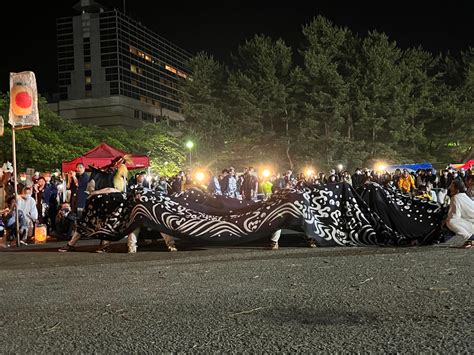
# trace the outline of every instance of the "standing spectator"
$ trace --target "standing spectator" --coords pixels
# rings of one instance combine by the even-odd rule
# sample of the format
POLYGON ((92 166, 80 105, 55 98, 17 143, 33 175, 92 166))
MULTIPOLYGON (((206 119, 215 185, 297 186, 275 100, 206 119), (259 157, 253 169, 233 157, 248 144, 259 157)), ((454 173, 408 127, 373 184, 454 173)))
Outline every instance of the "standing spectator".
POLYGON ((17 208, 23 212, 28 228, 27 238, 31 238, 33 236, 34 232, 35 221, 38 219, 38 213, 36 205, 36 201, 32 197, 32 191, 31 187, 24 187, 21 194, 17 199, 17 208))
POLYGON ((238 198, 242 198, 242 193, 244 178, 244 174, 241 174, 237 176, 237 195, 240 197, 238 198))
POLYGON ((427 185, 425 183, 425 170, 421 169, 420 169, 417 171, 415 183, 415 187, 418 188, 421 186, 427 185))
POLYGON ((272 193, 276 193, 275 192, 285 188, 285 180, 282 174, 277 174, 276 178, 273 184, 272 191, 272 193))
POLYGON ((167 195, 168 194, 169 186, 168 181, 167 183, 166 177, 162 176, 159 179, 158 183, 156 187, 156 190, 161 192, 167 195))
POLYGON ((439 190, 440 189, 438 193, 438 202, 441 204, 445 204, 445 200, 447 195, 448 188, 450 185, 452 181, 452 176, 447 169, 443 169, 441 175, 439 179, 438 186, 439 190))
POLYGON ((363 185, 364 177, 362 173, 362 169, 360 168, 356 168, 355 172, 352 176, 352 187, 353 185, 354 189, 357 189, 363 185))
POLYGON ((340 181, 339 176, 336 172, 336 170, 335 169, 331 169, 327 180, 328 180, 329 183, 338 182, 340 181))
POLYGON ((394 175, 392 179, 394 183, 394 187, 395 185, 397 188, 399 180, 402 174, 400 169, 398 168, 397 168, 394 173, 394 175))
POLYGON ((254 171, 253 167, 249 167, 249 168, 247 172, 244 176, 244 180, 242 186, 242 194, 245 200, 249 200, 256 199, 258 191, 258 181, 255 170, 254 171))
POLYGON ((287 188, 291 188, 293 187, 295 178, 294 178, 292 170, 288 170, 285 174, 284 178, 285 180, 285 187, 287 188))
POLYGON ((342 174, 342 181, 348 183, 350 185, 352 185, 352 180, 351 176, 348 171, 344 171, 342 174))
POLYGON ((437 179, 436 174, 433 174, 433 169, 429 168, 427 170, 426 168, 425 178, 425 182, 426 184, 431 183, 432 187, 436 187, 437 185, 437 179))
POLYGON ((68 187, 71 191, 71 195, 70 202, 72 212, 79 217, 80 217, 84 209, 86 204, 87 194, 87 186, 89 182, 89 175, 85 173, 85 166, 81 163, 76 164, 76 173, 72 172, 69 173, 68 187))
POLYGON ((173 180, 171 185, 172 189, 171 193, 180 193, 184 191, 185 179, 185 175, 184 171, 180 171, 175 177, 173 180))
POLYGON ((220 184, 218 177, 214 176, 215 175, 210 174, 211 176, 210 181, 208 185, 208 191, 210 194, 217 195, 222 195, 222 192, 220 184))
POLYGON ((227 184, 226 182, 227 190, 227 196, 234 198, 238 198, 237 180, 235 176, 235 169, 232 167, 228 168, 229 173, 227 176, 227 184))
POLYGON ((223 169, 222 172, 219 182, 221 190, 222 195, 227 196, 228 194, 228 186, 229 180, 228 182, 229 177, 229 173, 228 169, 223 169))
POLYGON ((272 193, 272 189, 273 185, 272 182, 268 179, 266 179, 261 185, 262 191, 264 195, 264 198, 265 200, 271 197, 272 193))
POLYGON ((46 224, 48 229, 48 233, 55 229, 55 219, 58 207, 57 194, 57 189, 55 185, 50 182, 52 176, 48 173, 43 174, 45 175, 38 179, 37 185, 35 185, 36 200, 39 217, 40 224, 46 224))

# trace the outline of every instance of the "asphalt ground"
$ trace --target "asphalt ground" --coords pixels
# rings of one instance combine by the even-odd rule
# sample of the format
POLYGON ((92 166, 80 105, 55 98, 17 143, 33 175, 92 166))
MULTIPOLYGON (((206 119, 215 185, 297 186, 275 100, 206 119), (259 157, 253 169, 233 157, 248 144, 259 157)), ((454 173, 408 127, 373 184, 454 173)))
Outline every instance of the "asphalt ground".
POLYGON ((266 250, 263 244, 234 247, 209 247, 178 243, 179 253, 166 252, 163 244, 139 249, 138 254, 127 254, 125 242, 114 244, 112 253, 104 254, 93 253, 97 241, 81 241, 77 253, 58 253, 57 248, 65 242, 18 248, 2 249, 0 253, 0 354, 77 353, 214 353, 363 352, 384 353, 473 353, 472 336, 473 250, 430 246, 395 248, 307 248, 303 242, 282 237, 282 247, 277 251, 266 250))

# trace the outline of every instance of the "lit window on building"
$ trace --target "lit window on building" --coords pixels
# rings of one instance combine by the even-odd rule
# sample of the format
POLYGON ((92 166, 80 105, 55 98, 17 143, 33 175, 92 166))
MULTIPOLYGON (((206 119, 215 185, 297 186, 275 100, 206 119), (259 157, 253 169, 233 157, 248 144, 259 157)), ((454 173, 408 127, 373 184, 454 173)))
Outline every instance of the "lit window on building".
POLYGON ((134 73, 138 73, 138 69, 136 65, 132 64, 130 66, 130 71, 134 73))
POLYGON ((175 75, 177 72, 178 71, 174 68, 168 65, 165 65, 165 69, 169 71, 174 73, 175 75))
POLYGON ((91 69, 91 62, 85 62, 84 64, 84 68, 87 69, 91 69))
POLYGON ((90 76, 86 76, 85 79, 85 83, 90 84, 91 82, 91 77, 90 76))
POLYGON ((184 73, 178 70, 177 73, 177 75, 186 79, 187 77, 188 76, 184 73))
POLYGON ((86 90, 85 92, 85 96, 88 97, 92 97, 92 91, 90 90, 86 90))

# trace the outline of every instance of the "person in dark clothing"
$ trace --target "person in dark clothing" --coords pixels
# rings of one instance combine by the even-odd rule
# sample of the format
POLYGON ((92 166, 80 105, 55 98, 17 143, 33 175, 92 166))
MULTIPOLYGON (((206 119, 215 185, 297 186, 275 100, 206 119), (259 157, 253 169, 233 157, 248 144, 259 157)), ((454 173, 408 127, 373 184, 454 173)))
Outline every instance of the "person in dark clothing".
POLYGON ((281 174, 277 174, 277 176, 274 183, 273 184, 272 189, 272 193, 274 193, 280 190, 285 188, 286 184, 285 179, 281 174))
POLYGON ((362 174, 362 170, 361 168, 357 168, 355 172, 352 176, 352 185, 356 190, 363 185, 364 181, 364 175, 362 174))
POLYGON ((150 184, 146 179, 146 173, 143 171, 142 171, 138 173, 131 179, 130 178, 129 187, 134 186, 140 186, 144 188, 150 188, 150 184))
POLYGON ((219 181, 222 195, 223 195, 227 196, 229 192, 229 181, 230 175, 228 170, 227 169, 223 169, 222 172, 222 177, 219 181))
POLYGON ((249 200, 256 199, 256 197, 258 189, 258 180, 252 167, 250 167, 246 173, 245 172, 242 188, 241 195, 242 193, 244 200, 249 200))
POLYGON ((185 177, 185 173, 182 171, 181 170, 173 180, 171 184, 172 189, 170 193, 180 193, 185 190, 184 189, 185 177))
POLYGON ((68 187, 71 191, 71 196, 70 201, 71 205, 71 209, 73 213, 80 217, 84 209, 86 204, 87 194, 87 186, 89 182, 89 175, 85 173, 85 166, 81 163, 76 164, 76 173, 71 171, 69 174, 68 187))
POLYGON ((40 224, 46 224, 49 231, 55 230, 55 219, 58 207, 58 203, 57 198, 58 191, 56 185, 52 184, 50 181, 51 176, 49 174, 45 174, 45 176, 40 177, 34 187, 36 197, 38 214, 40 224))
POLYGON ((77 214, 73 213, 69 204, 67 203, 63 203, 56 216, 55 227, 57 228, 50 234, 54 237, 60 240, 70 240, 74 232, 77 219, 77 214))
POLYGON ((426 169, 425 174, 425 182, 426 184, 431 183, 433 188, 437 186, 436 176, 437 175, 433 174, 433 170, 429 168, 430 169, 426 169))

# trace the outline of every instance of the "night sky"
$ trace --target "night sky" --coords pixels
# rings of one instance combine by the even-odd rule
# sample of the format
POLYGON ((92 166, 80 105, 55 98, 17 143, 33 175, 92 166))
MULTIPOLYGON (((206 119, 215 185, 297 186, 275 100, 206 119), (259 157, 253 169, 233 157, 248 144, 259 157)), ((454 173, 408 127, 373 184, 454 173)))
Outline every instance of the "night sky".
MULTIPOLYGON (((349 2, 310 0, 291 1, 285 6, 275 6, 276 1, 222 1, 216 4, 202 1, 161 1, 127 0, 126 11, 128 15, 140 21, 155 32, 192 53, 202 50, 214 55, 217 59, 226 61, 239 44, 256 33, 269 35, 275 38, 281 37, 294 49, 302 40, 301 27, 318 15, 323 15, 337 25, 344 26, 362 35, 374 29, 384 32, 402 48, 420 46, 434 53, 449 51, 456 54, 474 45, 474 1, 380 1, 376 4, 361 5, 356 1, 349 2)), ((2 49, 0 57, 0 92, 8 90, 8 72, 31 70, 36 73, 39 90, 43 93, 57 92, 55 18, 77 14, 71 7, 78 1, 63 0, 55 2, 36 1, 23 7, 21 24, 8 24, 8 17, 19 16, 17 11, 1 11, 0 27, 2 35, 2 49)), ((99 0, 103 5, 122 9, 123 0, 99 0)))

